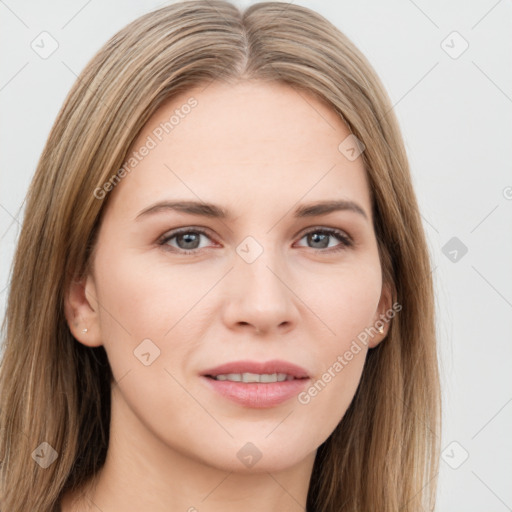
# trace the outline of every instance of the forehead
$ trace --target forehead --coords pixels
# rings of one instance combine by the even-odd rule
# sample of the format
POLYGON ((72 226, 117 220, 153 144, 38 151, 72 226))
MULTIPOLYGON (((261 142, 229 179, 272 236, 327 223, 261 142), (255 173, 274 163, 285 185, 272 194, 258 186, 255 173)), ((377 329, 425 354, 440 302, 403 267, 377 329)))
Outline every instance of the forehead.
POLYGON ((113 192, 112 203, 127 214, 161 198, 171 199, 184 198, 244 207, 249 199, 266 207, 274 203, 282 208, 292 206, 301 200, 310 201, 321 199, 355 199, 370 213, 370 199, 366 175, 361 157, 351 161, 339 150, 339 146, 351 133, 341 118, 332 108, 312 94, 278 82, 243 81, 235 85, 219 82, 215 82, 191 89, 168 101, 155 112, 136 139, 126 158, 127 165, 132 162, 131 170, 113 192))

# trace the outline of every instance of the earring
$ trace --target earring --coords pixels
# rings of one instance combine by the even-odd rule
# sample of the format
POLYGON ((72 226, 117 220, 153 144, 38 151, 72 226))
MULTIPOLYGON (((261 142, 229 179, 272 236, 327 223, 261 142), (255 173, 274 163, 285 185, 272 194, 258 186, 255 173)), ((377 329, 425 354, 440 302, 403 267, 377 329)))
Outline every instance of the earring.
POLYGON ((87 333, 88 331, 87 327, 86 329, 85 327, 82 331, 82 333, 87 333))
POLYGON ((378 326, 377 329, 380 334, 383 334, 384 333, 384 329, 383 326, 378 326))

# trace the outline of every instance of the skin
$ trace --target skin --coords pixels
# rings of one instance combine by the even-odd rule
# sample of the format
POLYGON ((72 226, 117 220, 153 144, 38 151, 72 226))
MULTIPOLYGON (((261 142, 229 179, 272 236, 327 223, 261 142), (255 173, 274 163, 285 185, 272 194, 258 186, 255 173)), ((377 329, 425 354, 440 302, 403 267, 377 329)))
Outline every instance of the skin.
MULTIPOLYGON (((210 390, 199 376, 202 371, 229 361, 283 359, 304 367, 315 383, 366 327, 372 326, 391 305, 388 289, 382 283, 380 264, 372 221, 370 193, 361 156, 350 162, 337 147, 351 133, 336 112, 313 96, 276 82, 242 81, 235 85, 217 82, 188 91, 160 108, 145 126, 132 148, 140 148, 155 128, 193 95, 199 103, 110 193, 93 258, 93 272, 71 286, 66 298, 66 318, 77 341, 91 347, 104 345, 113 371, 111 439, 105 466, 85 492, 65 495, 62 511, 90 510, 231 512, 235 510, 304 511, 316 451, 339 423, 355 394, 367 352, 387 335, 378 333, 308 404, 301 404, 295 397, 276 407, 258 409, 241 406, 210 390), (136 218, 141 211, 161 200, 200 200, 229 209, 232 218, 216 219, 169 210, 136 218), (292 213, 297 206, 329 199, 344 199, 358 203, 367 216, 347 210, 297 220, 292 213), (194 254, 180 254, 188 244, 180 237, 158 246, 159 237, 181 227, 204 227, 194 254), (327 247, 305 235, 317 228, 334 228, 349 236, 354 245, 346 247, 334 236, 327 237, 327 247), (153 341, 161 354, 147 367, 133 353, 145 338, 153 341), (235 251, 248 235, 264 250, 251 264, 235 251), (250 441, 261 452, 261 459, 250 468, 241 463, 236 453, 250 441)), ((253 256, 258 246, 247 246, 253 256)))

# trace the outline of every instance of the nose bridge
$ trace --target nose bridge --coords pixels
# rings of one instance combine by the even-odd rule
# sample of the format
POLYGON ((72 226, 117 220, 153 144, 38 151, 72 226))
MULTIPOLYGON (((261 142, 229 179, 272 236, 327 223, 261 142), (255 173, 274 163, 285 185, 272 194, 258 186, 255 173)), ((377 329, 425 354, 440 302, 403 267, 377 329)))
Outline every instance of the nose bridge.
POLYGON ((231 276, 228 311, 228 321, 233 324, 250 324, 256 329, 261 331, 276 328, 282 325, 288 325, 296 321, 297 317, 296 306, 294 302, 294 295, 286 285, 286 274, 285 267, 280 259, 280 252, 274 248, 268 246, 268 237, 265 245, 249 237, 237 247, 237 254, 231 276))
POLYGON ((236 249, 239 257, 235 265, 235 269, 240 279, 245 294, 250 295, 253 300, 261 301, 263 304, 270 302, 285 300, 286 290, 282 282, 277 276, 283 266, 279 260, 279 255, 277 250, 268 243, 257 246, 255 240, 246 240, 236 249), (248 249, 247 253, 242 252, 248 249))

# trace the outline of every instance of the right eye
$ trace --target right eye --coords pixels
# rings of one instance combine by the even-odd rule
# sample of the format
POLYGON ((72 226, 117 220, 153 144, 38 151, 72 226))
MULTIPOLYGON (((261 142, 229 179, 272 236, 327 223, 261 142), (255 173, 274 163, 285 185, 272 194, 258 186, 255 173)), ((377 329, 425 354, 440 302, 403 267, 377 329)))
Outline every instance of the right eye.
POLYGON ((197 252, 206 246, 201 246, 201 237, 212 240, 211 239, 204 230, 197 228, 192 228, 188 227, 166 233, 163 238, 160 239, 159 244, 165 248, 185 255, 188 254, 192 254, 197 252))

